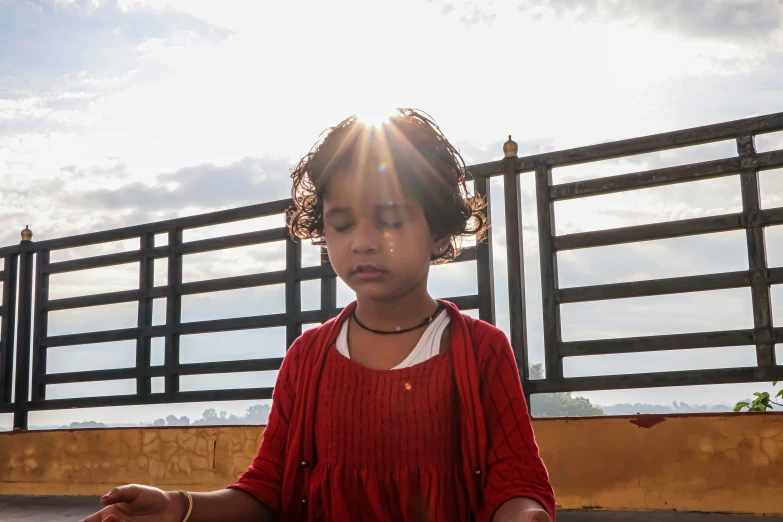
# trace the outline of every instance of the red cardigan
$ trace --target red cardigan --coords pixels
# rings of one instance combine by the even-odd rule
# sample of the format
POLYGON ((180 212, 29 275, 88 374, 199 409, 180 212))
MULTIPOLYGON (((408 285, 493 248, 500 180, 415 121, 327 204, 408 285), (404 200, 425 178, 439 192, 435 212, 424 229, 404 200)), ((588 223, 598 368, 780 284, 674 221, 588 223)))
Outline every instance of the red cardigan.
MULTIPOLYGON (((489 522, 500 504, 514 497, 530 497, 540 503, 555 518, 555 500, 547 471, 539 455, 513 353, 505 333, 493 326, 460 313, 456 306, 446 301, 440 301, 450 313, 451 342, 455 378, 461 405, 463 472, 472 511, 479 522, 489 522), (485 418, 485 410, 493 412, 491 418, 485 418)), ((283 522, 303 520, 307 503, 303 501, 315 460, 314 423, 320 374, 329 349, 333 346, 342 325, 356 306, 355 302, 347 306, 340 315, 317 328, 306 331, 288 350, 280 371, 273 395, 273 405, 259 452, 249 468, 232 487, 248 491, 272 509, 283 522)))

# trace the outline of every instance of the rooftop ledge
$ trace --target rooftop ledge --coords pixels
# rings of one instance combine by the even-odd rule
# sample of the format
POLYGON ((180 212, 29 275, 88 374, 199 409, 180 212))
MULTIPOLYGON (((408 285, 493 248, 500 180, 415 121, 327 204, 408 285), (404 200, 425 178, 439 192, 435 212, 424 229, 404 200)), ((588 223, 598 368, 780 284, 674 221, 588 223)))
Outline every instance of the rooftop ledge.
MULTIPOLYGON (((3 521, 12 522, 47 522, 76 521, 94 512, 98 503, 98 497, 23 497, 0 497, 0 511, 3 515, 3 521)), ((559 511, 558 522, 761 522, 758 515, 718 514, 706 513, 608 511, 559 511)), ((762 521, 775 522, 783 521, 783 517, 768 517, 764 517, 762 521)))
MULTIPOLYGON (((704 520, 704 513, 710 513, 710 520, 742 521, 751 519, 740 514, 781 516, 765 520, 783 520, 783 465, 783 413, 735 414, 661 415, 551 419, 535 419, 533 423, 541 453, 549 469, 564 521, 625 520, 633 521, 704 520)), ((26 496, 98 497, 116 485, 131 482, 151 484, 167 489, 212 490, 224 488, 246 469, 263 438, 263 426, 200 426, 196 427, 129 428, 12 432, 0 433, 0 510, 5 516, 31 505, 26 496)), ((40 503, 40 507, 62 505, 64 509, 84 509, 90 499, 70 498, 67 502, 55 499, 40 503)), ((45 520, 58 520, 48 511, 45 520)))

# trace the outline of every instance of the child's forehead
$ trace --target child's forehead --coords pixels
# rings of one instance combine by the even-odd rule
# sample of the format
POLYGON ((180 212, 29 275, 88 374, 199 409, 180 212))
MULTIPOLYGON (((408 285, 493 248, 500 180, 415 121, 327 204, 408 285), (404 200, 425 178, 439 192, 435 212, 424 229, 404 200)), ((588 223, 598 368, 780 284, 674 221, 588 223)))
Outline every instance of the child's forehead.
POLYGON ((328 183, 324 196, 324 200, 327 205, 356 207, 360 206, 375 207, 398 206, 409 206, 419 204, 416 200, 404 190, 395 173, 390 169, 385 172, 373 172, 365 173, 355 170, 340 170, 333 175, 328 183))

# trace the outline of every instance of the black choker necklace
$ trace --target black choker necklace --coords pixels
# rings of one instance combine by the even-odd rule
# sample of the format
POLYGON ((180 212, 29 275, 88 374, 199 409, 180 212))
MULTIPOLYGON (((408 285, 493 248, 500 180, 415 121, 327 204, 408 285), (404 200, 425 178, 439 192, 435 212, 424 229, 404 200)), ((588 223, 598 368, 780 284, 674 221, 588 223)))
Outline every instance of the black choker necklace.
POLYGON ((435 318, 441 310, 442 306, 439 302, 436 310, 432 315, 427 318, 419 325, 405 329, 399 329, 392 331, 387 331, 377 330, 367 327, 358 320, 355 309, 352 313, 352 317, 356 324, 363 329, 376 334, 383 335, 403 334, 421 328, 430 324, 435 318))

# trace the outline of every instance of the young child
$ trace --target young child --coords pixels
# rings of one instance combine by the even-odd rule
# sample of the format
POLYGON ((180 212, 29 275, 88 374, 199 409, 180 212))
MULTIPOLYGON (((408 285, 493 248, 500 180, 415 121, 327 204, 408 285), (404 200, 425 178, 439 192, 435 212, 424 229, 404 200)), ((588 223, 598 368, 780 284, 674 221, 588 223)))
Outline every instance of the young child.
POLYGON ((292 236, 324 244, 337 275, 356 293, 356 299, 335 318, 303 334, 288 350, 275 385, 271 415, 256 459, 232 487, 212 493, 167 492, 134 484, 115 489, 102 499, 105 508, 86 521, 180 522, 333 521, 554 522, 555 498, 535 440, 512 350, 505 335, 493 326, 460 313, 452 303, 431 298, 427 288, 429 266, 454 259, 465 236, 482 239, 486 224, 482 200, 467 193, 464 160, 427 115, 402 108, 381 126, 370 126, 353 117, 339 124, 292 170, 294 207, 289 224, 292 236))

